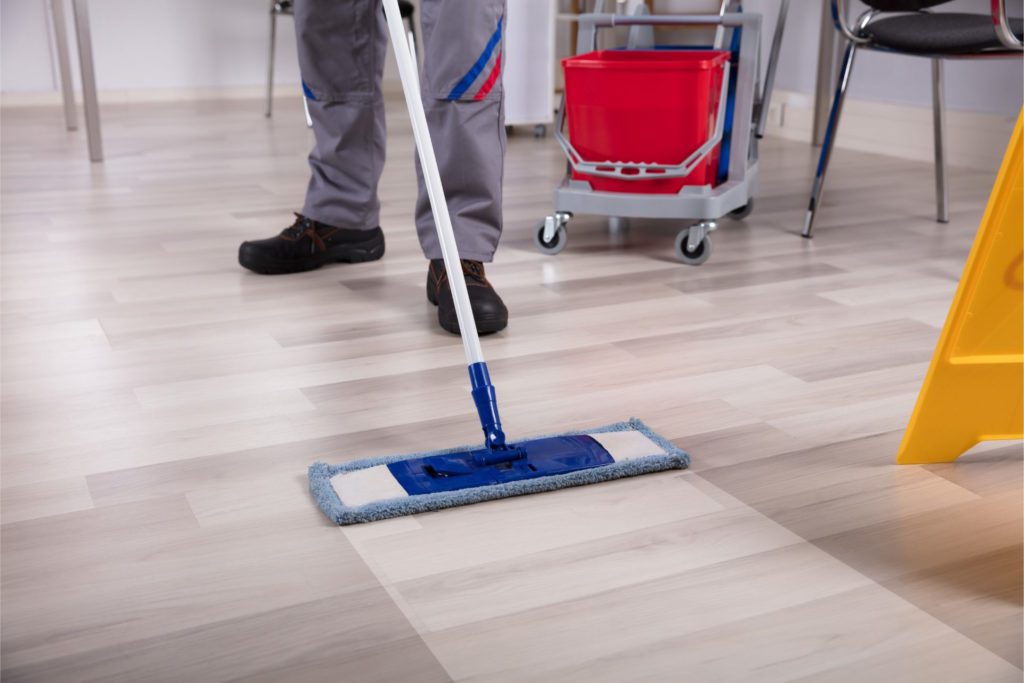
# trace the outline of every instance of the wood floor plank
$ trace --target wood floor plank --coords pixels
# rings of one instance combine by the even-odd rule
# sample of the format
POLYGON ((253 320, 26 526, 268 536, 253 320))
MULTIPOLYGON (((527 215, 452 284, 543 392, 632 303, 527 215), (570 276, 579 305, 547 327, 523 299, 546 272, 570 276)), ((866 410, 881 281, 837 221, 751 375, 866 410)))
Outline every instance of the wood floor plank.
MULTIPOLYGON (((942 680, 968 683, 976 680, 1011 681, 1019 679, 1020 670, 964 637, 956 637, 947 627, 877 586, 869 586, 691 633, 673 639, 667 635, 657 646, 647 645, 592 660, 583 666, 553 669, 550 674, 553 680, 620 680, 632 671, 643 671, 642 680, 663 680, 683 669, 699 680, 744 681, 788 681, 801 676, 812 678, 820 671, 844 666, 848 661, 876 660, 891 652, 920 648, 923 641, 929 645, 926 658, 944 662, 942 680)), ((890 665, 881 677, 897 676, 903 665, 890 665)), ((846 670, 841 680, 859 680, 846 670)), ((902 680, 916 680, 916 673, 902 680)))
POLYGON ((116 645, 30 664, 5 663, 5 680, 18 681, 119 682, 200 680, 206 682, 246 680, 267 681, 316 681, 341 680, 355 683, 412 680, 430 683, 452 680, 379 587, 273 610, 256 615, 225 620, 152 638, 138 638, 131 634, 116 645))
MULTIPOLYGON (((720 625, 724 628, 742 620, 869 585, 870 581, 806 544, 798 544, 693 569, 584 597, 427 634, 426 641, 456 680, 528 680, 531 676, 558 681, 563 676, 583 681, 607 669, 610 680, 628 678, 631 670, 639 677, 657 678, 671 675, 667 669, 690 672, 687 662, 700 655, 688 643, 693 634, 720 625), (655 670, 643 660, 658 651, 663 668, 655 670)), ((742 668, 744 658, 737 648, 750 641, 756 631, 734 630, 729 656, 742 668)), ((581 578, 585 578, 586 567, 580 567, 581 578)))
POLYGON ((90 516, 84 533, 78 519, 61 516, 6 526, 4 568, 6 666, 27 666, 53 659, 123 646, 125 639, 151 639, 227 619, 242 618, 306 602, 377 587, 377 581, 351 548, 328 527, 315 523, 308 515, 280 515, 252 524, 201 529, 186 506, 189 521, 170 527, 157 508, 175 502, 184 507, 183 497, 173 497, 165 503, 159 499, 73 514, 90 516), (49 539, 64 535, 57 562, 49 539), (54 528, 62 524, 78 531, 74 534, 54 528), (156 518, 146 525, 142 513, 156 518), (69 584, 79 587, 74 592, 63 589, 69 584))
POLYGON ((900 520, 931 511, 941 514, 945 509, 960 504, 981 501, 979 496, 921 468, 901 467, 889 462, 889 455, 899 440, 900 433, 890 433, 877 437, 870 437, 822 447, 818 446, 723 468, 703 471, 701 476, 804 537, 811 540, 878 523, 900 520))
POLYGON ((417 518, 423 528, 410 535, 392 535, 368 541, 360 546, 360 551, 382 569, 389 582, 398 582, 486 564, 501 566, 503 562, 522 556, 606 537, 613 537, 684 519, 689 519, 722 510, 720 504, 691 485, 685 478, 670 472, 653 475, 643 481, 621 480, 598 487, 579 487, 547 495, 477 505, 466 515, 427 514, 417 518), (650 491, 651 499, 643 497, 650 491))
MULTIPOLYGON (((683 520, 650 526, 641 531, 618 533, 600 538, 581 535, 579 542, 548 550, 530 552, 531 547, 515 558, 496 558, 486 565, 457 569, 396 583, 395 588, 427 629, 440 630, 470 623, 479 623, 507 615, 652 582, 689 570, 800 543, 800 539, 748 510, 730 509, 687 517, 683 520)), ((372 543, 359 547, 363 555, 379 562, 383 554, 382 544, 372 543)), ((388 545, 392 549, 402 542, 402 537, 393 537, 388 545)))
POLYGON ((93 501, 89 492, 87 481, 84 477, 70 477, 63 479, 52 479, 19 486, 4 486, 0 498, 0 517, 6 524, 93 508, 93 501))

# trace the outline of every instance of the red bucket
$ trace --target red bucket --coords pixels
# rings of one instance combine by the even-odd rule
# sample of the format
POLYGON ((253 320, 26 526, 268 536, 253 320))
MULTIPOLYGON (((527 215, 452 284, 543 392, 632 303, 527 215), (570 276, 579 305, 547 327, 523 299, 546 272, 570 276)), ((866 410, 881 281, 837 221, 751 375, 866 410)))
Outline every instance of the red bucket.
MULTIPOLYGON (((640 162, 678 165, 713 137, 725 66, 731 56, 727 50, 603 50, 564 59, 566 107, 570 142, 584 161, 640 162)), ((688 176, 662 179, 623 180, 574 172, 573 178, 587 181, 598 191, 662 194, 676 194, 685 185, 715 185, 720 145, 716 146, 688 176)))

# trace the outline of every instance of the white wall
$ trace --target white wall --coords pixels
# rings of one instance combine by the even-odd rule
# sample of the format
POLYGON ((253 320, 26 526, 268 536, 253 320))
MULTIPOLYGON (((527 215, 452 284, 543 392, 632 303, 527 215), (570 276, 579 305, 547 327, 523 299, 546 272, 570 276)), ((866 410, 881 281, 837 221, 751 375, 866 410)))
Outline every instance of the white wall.
POLYGON ((0 89, 20 91, 27 90, 48 90, 54 87, 49 52, 50 40, 46 30, 44 6, 41 0, 0 0, 0 89))
MULTIPOLYGON (((269 24, 268 0, 92 0, 89 4, 98 87, 102 90, 168 89, 172 90, 223 89, 262 85, 265 80, 269 24)), ((0 89, 5 93, 32 93, 55 92, 58 87, 53 64, 53 50, 47 17, 49 0, 0 0, 0 89)), ((299 80, 292 20, 286 17, 279 19, 276 66, 278 83, 295 85, 299 80)), ((66 11, 69 31, 74 29, 69 3, 66 11)), ((77 62, 73 66, 77 79, 77 62)))
MULTIPOLYGON (((264 82, 268 25, 268 0, 90 0, 98 85, 103 90, 258 88, 264 82)), ((48 0, 0 0, 0 91, 7 93, 56 93, 57 87, 47 15, 48 0)), ((947 104, 951 109, 1014 115, 1023 98, 1021 61, 973 62, 947 61, 947 104)), ((931 99, 928 61, 867 52, 859 55, 849 95, 855 99, 928 107, 931 99)), ((781 90, 808 94, 813 93, 820 14, 825 0, 792 0, 777 85, 781 90)), ((299 80, 291 19, 281 18, 278 31, 277 82, 295 85, 299 80)), ((747 9, 766 12, 766 30, 770 31, 777 0, 747 0, 747 9)), ((989 0, 954 0, 948 8, 964 11, 986 12, 989 0)), ((707 4, 707 0, 658 0, 663 5, 707 4)), ((69 29, 73 26, 68 5, 69 29)))

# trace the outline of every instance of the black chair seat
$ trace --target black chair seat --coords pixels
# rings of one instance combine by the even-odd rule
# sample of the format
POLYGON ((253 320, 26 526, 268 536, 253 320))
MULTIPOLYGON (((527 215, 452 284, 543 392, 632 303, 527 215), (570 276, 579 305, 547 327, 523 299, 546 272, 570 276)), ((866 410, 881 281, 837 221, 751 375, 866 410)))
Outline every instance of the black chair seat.
MULTIPOLYGON (((868 24, 863 32, 875 45, 903 52, 933 54, 954 54, 971 53, 1003 48, 996 35, 990 15, 959 13, 914 13, 880 18, 868 24)), ((1019 36, 1024 32, 1024 22, 1019 19, 1010 19, 1011 30, 1019 36)))

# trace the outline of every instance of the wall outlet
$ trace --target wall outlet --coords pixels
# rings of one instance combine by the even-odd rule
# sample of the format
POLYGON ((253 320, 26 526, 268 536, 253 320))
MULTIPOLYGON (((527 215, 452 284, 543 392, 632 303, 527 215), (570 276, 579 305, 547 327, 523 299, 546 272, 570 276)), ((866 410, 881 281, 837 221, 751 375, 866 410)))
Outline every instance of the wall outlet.
POLYGON ((786 106, 784 102, 775 102, 770 104, 767 118, 768 125, 780 128, 785 125, 785 116, 786 106))

